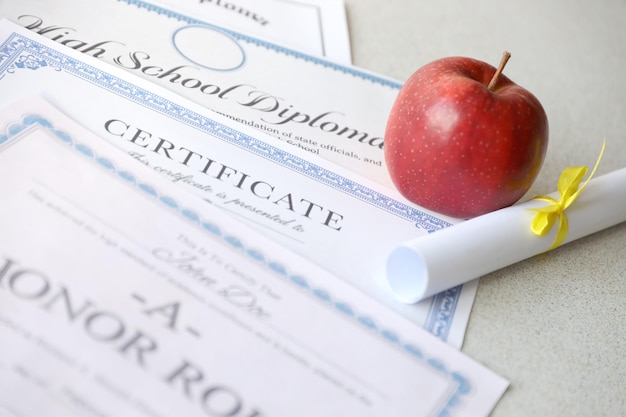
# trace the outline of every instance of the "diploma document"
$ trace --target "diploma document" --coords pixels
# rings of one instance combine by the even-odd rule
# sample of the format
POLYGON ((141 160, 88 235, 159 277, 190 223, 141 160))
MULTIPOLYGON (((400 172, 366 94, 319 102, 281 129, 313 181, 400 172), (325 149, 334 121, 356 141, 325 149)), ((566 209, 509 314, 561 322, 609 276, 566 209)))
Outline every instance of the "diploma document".
POLYGON ((339 63, 351 64, 350 42, 344 4, 343 0, 171 0, 148 0, 149 3, 166 7, 226 28, 232 29, 307 53, 320 56, 339 63))
POLYGON ((401 84, 393 80, 280 45, 207 22, 196 14, 189 14, 137 0, 22 0, 0 2, 0 15, 64 46, 101 60, 158 84, 208 108, 227 115, 234 121, 251 126, 293 146, 357 172, 389 188, 394 189, 384 164, 383 137, 387 117, 401 84))
POLYGON ((387 286, 384 271, 387 255, 400 243, 449 226, 453 221, 406 203, 400 196, 365 178, 320 158, 311 161, 309 152, 280 141, 249 126, 241 124, 127 72, 52 41, 5 20, 0 26, 0 104, 9 104, 25 95, 42 95, 69 117, 103 139, 125 150, 139 163, 149 167, 169 180, 246 222, 280 243, 328 270, 341 279, 453 345, 461 345, 476 288, 476 281, 453 288, 415 305, 406 305, 397 301, 387 286))
POLYGON ((171 416, 254 417, 307 416, 487 416, 506 388, 507 382, 442 341, 316 266, 183 189, 72 121, 47 102, 38 97, 15 103, 0 113, 0 321, 0 412, 3 416, 36 417, 107 416, 144 417, 171 416))

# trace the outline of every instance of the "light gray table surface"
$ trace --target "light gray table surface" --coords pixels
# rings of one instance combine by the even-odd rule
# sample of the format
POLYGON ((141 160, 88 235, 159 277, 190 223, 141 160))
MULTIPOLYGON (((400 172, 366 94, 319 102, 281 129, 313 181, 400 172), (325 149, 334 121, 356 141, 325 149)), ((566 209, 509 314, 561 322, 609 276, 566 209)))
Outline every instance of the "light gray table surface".
MULTIPOLYGON (((582 0, 454 0, 435 2, 416 0, 345 0, 354 65, 404 82, 421 65, 440 57, 458 55, 473 57, 497 65, 504 49, 513 53, 504 73, 537 96, 546 109, 550 126, 550 143, 544 165, 534 185, 524 199, 556 191, 558 176, 565 166, 594 164, 603 140, 607 140, 607 149, 596 176, 626 166, 626 0, 582 0)), ((492 413, 493 417, 563 416, 626 416, 626 223, 616 226, 498 271, 481 278, 462 351, 509 380, 511 385, 492 413)))

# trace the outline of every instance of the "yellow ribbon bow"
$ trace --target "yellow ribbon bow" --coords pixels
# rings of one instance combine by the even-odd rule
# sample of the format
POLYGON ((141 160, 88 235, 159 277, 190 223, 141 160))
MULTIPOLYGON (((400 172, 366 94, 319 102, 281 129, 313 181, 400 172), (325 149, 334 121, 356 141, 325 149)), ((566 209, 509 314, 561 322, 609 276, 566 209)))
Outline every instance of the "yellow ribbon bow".
POLYGON ((533 199, 549 202, 549 205, 542 207, 529 209, 537 212, 531 224, 531 229, 534 234, 538 236, 545 236, 552 228, 558 218, 558 226, 555 239, 548 251, 558 247, 566 238, 569 228, 568 222, 565 211, 576 199, 592 178, 599 164, 605 149, 606 142, 604 142, 601 149, 600 154, 591 173, 585 182, 579 187, 582 180, 588 170, 588 166, 568 167, 563 170, 558 181, 558 190, 561 198, 558 201, 548 196, 538 196, 533 199))

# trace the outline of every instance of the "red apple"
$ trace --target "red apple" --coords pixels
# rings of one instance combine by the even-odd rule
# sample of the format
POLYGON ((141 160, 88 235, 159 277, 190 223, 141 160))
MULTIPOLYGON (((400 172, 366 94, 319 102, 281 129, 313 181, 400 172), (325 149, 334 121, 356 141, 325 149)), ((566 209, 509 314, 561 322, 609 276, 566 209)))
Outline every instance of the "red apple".
POLYGON ((532 185, 542 166, 548 143, 548 120, 542 105, 532 93, 517 85, 501 73, 510 55, 506 52, 498 69, 482 61, 464 57, 450 57, 436 60, 418 69, 403 85, 389 114, 384 141, 384 153, 388 171, 394 184, 405 198, 425 208, 456 218, 470 218, 511 205, 520 199, 532 185))

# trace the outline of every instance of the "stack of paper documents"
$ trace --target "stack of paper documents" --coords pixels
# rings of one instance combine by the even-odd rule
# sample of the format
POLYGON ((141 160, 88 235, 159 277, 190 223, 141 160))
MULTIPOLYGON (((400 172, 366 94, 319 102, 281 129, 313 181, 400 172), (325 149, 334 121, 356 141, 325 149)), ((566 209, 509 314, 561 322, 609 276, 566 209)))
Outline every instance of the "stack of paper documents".
POLYGON ((111 0, 28 0, 0 5, 0 103, 0 157, 3 237, 0 241, 0 411, 18 415, 149 415, 281 416, 286 415, 488 415, 508 383, 443 342, 460 347, 477 283, 463 285, 411 306, 398 303, 385 286, 383 274, 385 256, 400 242, 441 229, 457 222, 408 203, 390 185, 382 155, 382 135, 387 112, 400 86, 398 82, 329 60, 328 48, 303 52, 258 37, 208 22, 196 7, 218 8, 256 26, 261 16, 273 23, 284 17, 268 2, 203 1, 170 9, 168 4, 111 0))

